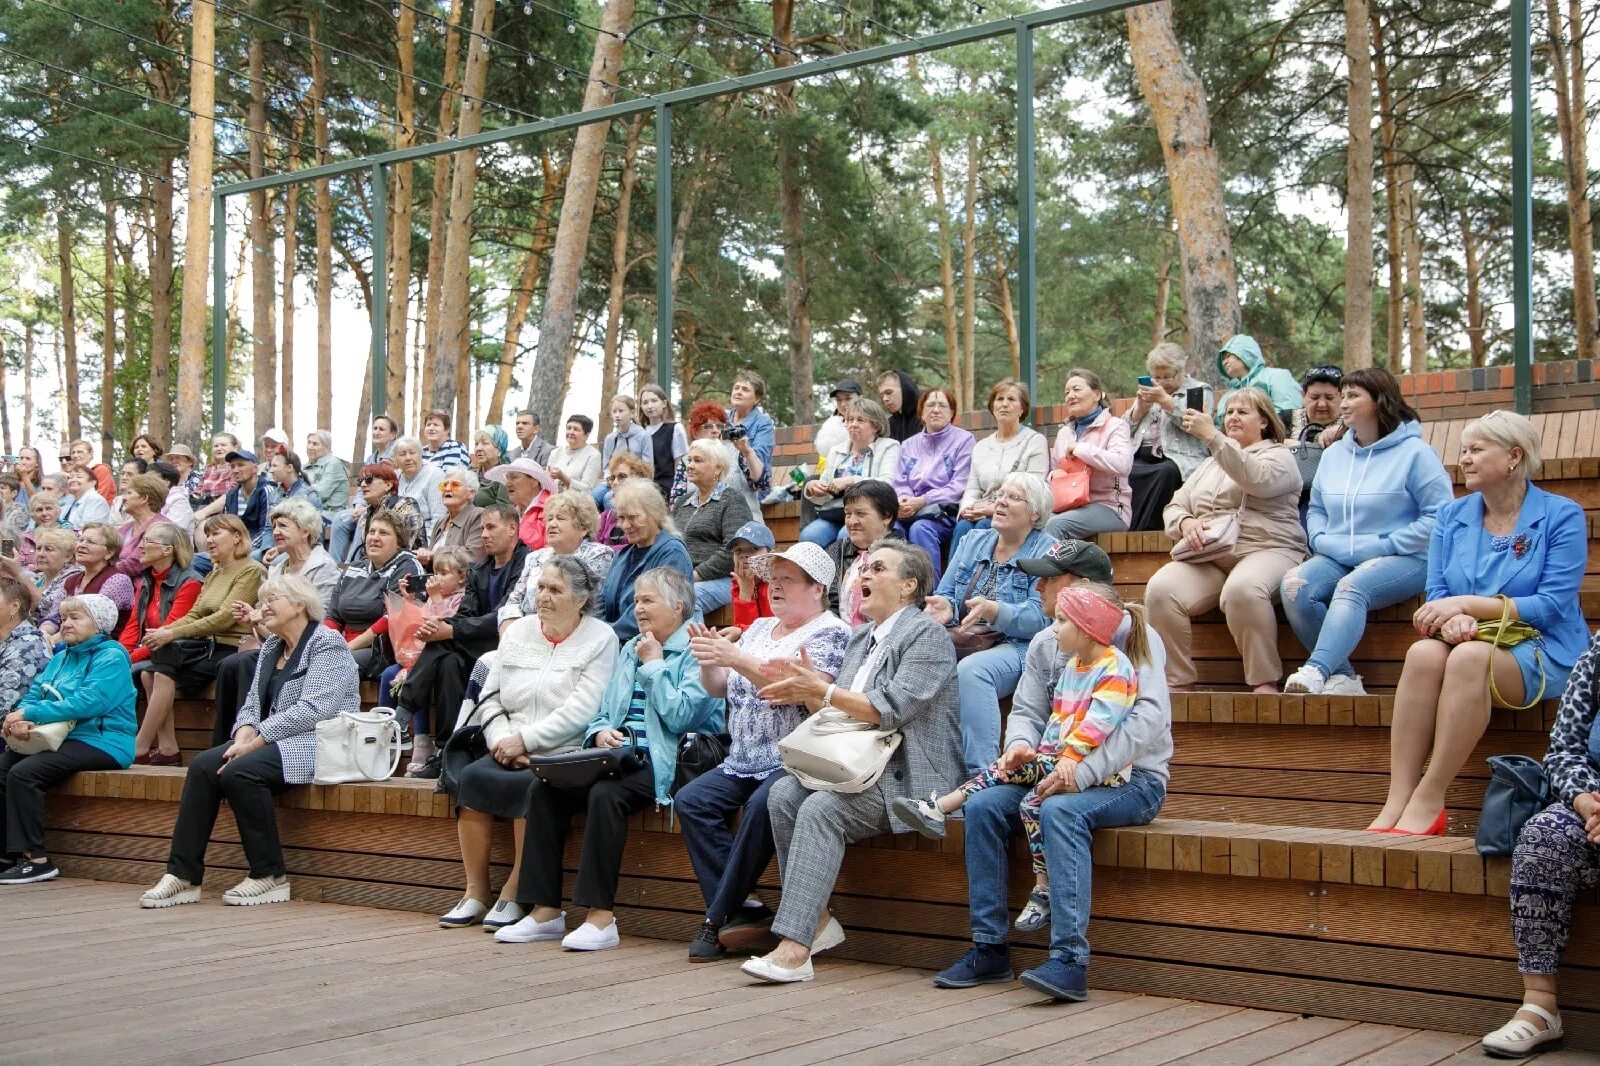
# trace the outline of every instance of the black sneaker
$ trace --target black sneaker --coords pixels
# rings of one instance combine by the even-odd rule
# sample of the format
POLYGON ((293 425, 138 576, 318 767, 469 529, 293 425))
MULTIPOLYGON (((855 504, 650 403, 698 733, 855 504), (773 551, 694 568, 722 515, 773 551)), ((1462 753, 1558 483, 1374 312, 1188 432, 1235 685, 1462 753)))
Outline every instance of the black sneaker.
POLYGON ((0 884, 15 885, 41 882, 56 878, 60 872, 57 866, 49 859, 37 860, 22 858, 13 865, 0 872, 0 884))
POLYGON ((934 987, 950 989, 970 988, 981 984, 1008 983, 1014 978, 1008 947, 1004 945, 975 944, 956 962, 933 978, 934 987))
POLYGON ((708 920, 703 922, 689 948, 689 961, 694 962, 703 962, 712 961, 724 956, 727 952, 718 942, 719 926, 708 920))

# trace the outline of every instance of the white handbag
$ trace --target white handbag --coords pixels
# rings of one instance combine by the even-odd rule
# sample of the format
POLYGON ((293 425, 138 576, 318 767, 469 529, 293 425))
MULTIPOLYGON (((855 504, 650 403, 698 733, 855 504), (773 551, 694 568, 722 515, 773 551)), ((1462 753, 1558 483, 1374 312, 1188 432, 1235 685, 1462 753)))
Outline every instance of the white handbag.
POLYGON ((377 708, 370 710, 346 711, 318 723, 315 728, 315 784, 336 784, 385 781, 394 774, 400 759, 400 728, 392 708, 377 708))
POLYGON ((810 715, 778 744, 784 767, 803 785, 812 790, 859 794, 876 784, 903 738, 899 731, 879 729, 831 707, 810 715))
POLYGON ((5 744, 11 750, 21 755, 29 755, 58 750, 77 723, 75 719, 44 724, 31 724, 30 734, 27 739, 20 739, 10 736, 5 737, 5 744))

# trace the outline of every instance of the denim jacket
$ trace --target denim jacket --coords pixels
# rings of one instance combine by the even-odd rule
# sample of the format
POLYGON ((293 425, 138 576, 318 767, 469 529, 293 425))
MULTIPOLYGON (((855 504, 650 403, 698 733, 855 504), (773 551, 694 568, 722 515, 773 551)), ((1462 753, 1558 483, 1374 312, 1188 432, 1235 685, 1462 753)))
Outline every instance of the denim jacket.
MULTIPOLYGON (((999 567, 992 597, 998 604, 998 618, 991 624, 1013 641, 1025 644, 1048 623, 1035 580, 1016 565, 1021 560, 1043 556, 1056 542, 1055 538, 1039 529, 1029 533, 1018 552, 999 567)), ((998 532, 992 529, 974 529, 963 537, 935 592, 950 603, 953 613, 952 625, 959 623, 965 611, 964 600, 980 565, 990 563, 999 538, 998 532)))

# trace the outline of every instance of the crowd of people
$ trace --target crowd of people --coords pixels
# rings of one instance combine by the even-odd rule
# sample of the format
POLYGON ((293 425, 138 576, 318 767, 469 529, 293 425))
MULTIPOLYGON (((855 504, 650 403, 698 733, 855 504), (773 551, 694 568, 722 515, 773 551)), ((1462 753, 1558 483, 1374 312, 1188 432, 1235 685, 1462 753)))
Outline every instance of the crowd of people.
POLYGON ((1059 1001, 1086 997, 1093 830, 1152 821, 1164 802, 1172 747, 1170 694, 1198 688, 1193 621, 1220 607, 1253 691, 1358 696, 1366 691, 1353 663, 1371 612, 1422 597, 1395 700, 1388 796, 1368 831, 1417 836, 1444 834, 1446 793, 1499 707, 1563 699, 1547 765, 1560 800, 1531 822, 1516 855, 1511 898, 1527 1004, 1485 1047, 1526 1052, 1560 1036, 1554 976, 1578 891, 1600 879, 1599 659, 1577 601, 1589 542, 1582 508, 1537 487, 1541 441, 1525 417, 1494 411, 1461 433, 1462 499, 1388 372, 1315 367, 1298 384, 1242 335, 1218 352, 1221 391, 1189 376, 1183 349, 1158 344, 1131 407, 1116 411, 1096 373, 1069 370, 1054 442, 1027 425, 1033 397, 1009 379, 986 394, 994 429, 980 438, 960 426, 957 395, 889 371, 872 397, 844 378, 815 440, 818 458, 777 479, 762 377, 742 371, 725 405, 701 400, 679 424, 667 393, 653 386, 611 401, 609 433, 574 413, 551 446, 532 411, 458 441, 446 411, 427 411, 419 438, 385 415, 370 424, 372 452, 347 465, 323 430, 307 435, 303 459, 276 429, 250 445, 219 432, 202 467, 189 447, 137 437, 116 473, 82 440, 63 450, 58 474, 27 448, 0 483, 0 710, 8 751, 0 759, 9 885, 55 877, 44 846, 44 791, 79 770, 188 765, 166 873, 139 901, 152 909, 198 901, 207 844, 222 801, 234 811, 249 871, 223 902, 250 906, 291 896, 272 797, 315 778, 315 725, 360 703, 360 681, 372 681, 405 728, 406 775, 438 778, 464 726, 482 741, 445 781, 455 805, 466 892, 439 926, 484 927, 505 943, 553 940, 583 952, 617 945, 616 896, 631 813, 673 809, 706 907, 690 959, 754 952, 743 968, 761 981, 809 981, 815 957, 846 939, 828 901, 847 844, 886 832, 942 835, 949 818, 964 819, 973 947, 934 979, 943 988, 1012 980, 1007 930, 1050 931, 1050 957, 1020 980, 1059 1001), (789 771, 783 742, 814 718, 893 739, 877 774, 845 790, 789 771), (1175 547, 1135 602, 1125 602, 1096 533, 1164 529, 1175 547), (173 707, 211 685, 217 706, 210 747, 184 755, 173 707), (1025 908, 1008 921, 1005 853, 1015 828, 1025 833, 1035 875, 1025 908), (433 607, 402 667, 388 627, 395 596, 433 607), (800 541, 779 552, 761 503, 801 501, 800 541), (489 878, 494 819, 513 824, 512 875, 496 890, 489 878), (572 752, 606 753, 607 772, 577 784, 547 769, 572 752), (561 858, 574 815, 584 816, 577 881, 567 897, 561 858), (1278 640, 1280 607, 1306 656, 1286 677, 1278 640), (774 855, 783 885, 775 910, 755 890, 774 855), (564 902, 586 910, 569 931, 564 902))

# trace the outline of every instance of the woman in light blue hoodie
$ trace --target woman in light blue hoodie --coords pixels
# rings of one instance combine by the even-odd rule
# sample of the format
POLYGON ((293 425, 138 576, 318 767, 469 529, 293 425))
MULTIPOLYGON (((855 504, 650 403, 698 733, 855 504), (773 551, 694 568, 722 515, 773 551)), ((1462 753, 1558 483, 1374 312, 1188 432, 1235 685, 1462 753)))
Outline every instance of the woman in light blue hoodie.
POLYGON ((1397 604, 1424 591, 1428 551, 1437 513, 1453 499, 1450 480, 1439 458, 1421 436, 1417 413, 1402 400, 1396 379, 1380 367, 1354 371, 1343 379, 1340 415, 1350 432, 1325 451, 1313 483, 1306 522, 1312 557, 1285 575, 1281 588, 1283 607, 1297 638, 1311 653, 1309 661, 1286 680, 1286 693, 1365 695, 1365 690, 1348 659, 1362 636, 1369 611, 1397 604))

